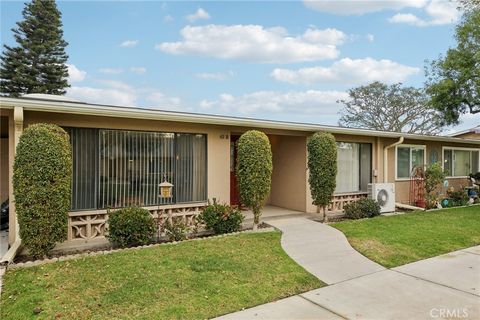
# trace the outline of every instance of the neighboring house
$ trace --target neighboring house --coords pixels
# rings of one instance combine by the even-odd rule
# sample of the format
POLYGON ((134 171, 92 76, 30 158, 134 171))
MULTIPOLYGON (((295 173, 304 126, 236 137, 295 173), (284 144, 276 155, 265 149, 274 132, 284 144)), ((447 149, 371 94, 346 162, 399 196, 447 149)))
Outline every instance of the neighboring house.
POLYGON ((477 126, 469 129, 454 133, 448 135, 451 137, 462 138, 467 139, 471 139, 480 140, 480 125, 477 126))
MULTIPOLYGON (((2 133, 1 172, 9 172, 1 175, 2 198, 6 196, 5 189, 12 200, 12 171, 15 148, 23 129, 34 123, 52 123, 62 126, 70 133, 73 157, 72 209, 70 213, 68 240, 79 245, 103 238, 107 208, 138 205, 148 208, 155 215, 159 212, 173 212, 191 219, 205 204, 208 199, 216 198, 221 202, 236 204, 238 200, 234 173, 236 152, 234 147, 236 139, 247 130, 256 129, 265 132, 270 138, 273 155, 273 171, 271 191, 267 204, 299 211, 315 212, 309 190, 307 164, 307 137, 318 130, 332 133, 338 142, 338 166, 337 187, 331 210, 341 210, 348 201, 366 197, 368 183, 395 182, 397 202, 408 203, 410 191, 410 173, 413 167, 441 161, 449 173, 450 186, 468 185, 466 175, 479 170, 480 140, 441 136, 430 136, 319 125, 176 112, 83 103, 61 97, 37 95, 22 98, 0 98, 2 133), (158 184, 165 180, 174 184, 174 197, 167 200, 159 198, 158 184), (8 123, 8 131, 3 127, 8 123)), ((9 243, 15 241, 15 208, 11 202, 9 243)))

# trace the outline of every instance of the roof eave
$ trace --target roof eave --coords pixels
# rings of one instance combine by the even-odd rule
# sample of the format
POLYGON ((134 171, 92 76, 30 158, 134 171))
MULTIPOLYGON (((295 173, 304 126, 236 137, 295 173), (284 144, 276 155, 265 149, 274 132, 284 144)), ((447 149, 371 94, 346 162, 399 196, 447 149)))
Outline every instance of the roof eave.
POLYGON ((202 114, 187 113, 130 107, 110 106, 77 102, 56 101, 40 99, 23 99, 0 97, 0 108, 12 108, 18 106, 30 111, 64 113, 113 117, 168 121, 206 124, 227 126, 244 127, 263 128, 309 132, 322 131, 327 131, 332 133, 391 138, 398 138, 403 136, 406 139, 449 142, 476 144, 480 145, 480 141, 446 136, 432 136, 394 132, 377 131, 373 130, 340 127, 303 123, 298 123, 244 118, 202 114))

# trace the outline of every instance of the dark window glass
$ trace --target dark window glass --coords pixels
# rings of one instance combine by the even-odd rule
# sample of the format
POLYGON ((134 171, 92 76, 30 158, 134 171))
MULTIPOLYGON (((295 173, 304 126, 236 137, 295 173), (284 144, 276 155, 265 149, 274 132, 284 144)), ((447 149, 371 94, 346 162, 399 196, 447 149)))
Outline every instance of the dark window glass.
POLYGON ((184 202, 205 201, 207 197, 207 162, 206 135, 198 134, 177 134, 171 133, 73 128, 67 128, 71 138, 73 158, 72 210, 114 208, 134 205, 141 206, 149 206, 184 202), (174 184, 173 198, 159 198, 159 185, 163 180, 174 184))
POLYGON ((98 181, 97 177, 98 167, 98 130, 92 129, 66 128, 67 134, 69 132, 71 144, 73 165, 72 170, 72 199, 71 206, 72 210, 93 209, 97 209, 97 201, 98 181))

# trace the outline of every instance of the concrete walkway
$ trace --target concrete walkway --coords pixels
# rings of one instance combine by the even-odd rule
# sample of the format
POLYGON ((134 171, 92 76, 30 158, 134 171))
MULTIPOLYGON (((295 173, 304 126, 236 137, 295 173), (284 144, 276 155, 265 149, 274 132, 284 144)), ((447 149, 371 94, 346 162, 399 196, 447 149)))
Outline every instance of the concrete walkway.
POLYGON ((277 219, 268 221, 269 224, 279 229, 283 232, 281 242, 282 247, 289 256, 309 272, 329 285, 361 276, 377 272, 386 269, 380 265, 371 261, 359 253, 351 247, 343 233, 334 228, 327 225, 304 218, 290 218, 288 219, 277 219))
POLYGON ((331 285, 295 296, 223 316, 217 319, 393 319, 397 320, 424 319, 480 319, 480 246, 458 251, 391 269, 386 269, 369 260, 351 248, 342 233, 331 227, 303 218, 290 218, 288 219, 276 219, 268 222, 283 231, 282 246, 289 255, 307 270, 323 281, 331 285))

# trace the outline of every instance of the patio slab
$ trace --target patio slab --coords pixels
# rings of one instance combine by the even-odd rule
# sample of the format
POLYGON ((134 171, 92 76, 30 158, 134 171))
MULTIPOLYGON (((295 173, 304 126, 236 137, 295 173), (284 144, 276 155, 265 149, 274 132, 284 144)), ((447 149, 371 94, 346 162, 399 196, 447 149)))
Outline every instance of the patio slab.
POLYGON ((469 252, 477 250, 477 252, 479 247, 475 247, 470 249, 457 251, 420 261, 408 264, 398 267, 392 269, 403 273, 430 281, 475 295, 480 296, 480 255, 469 252))

